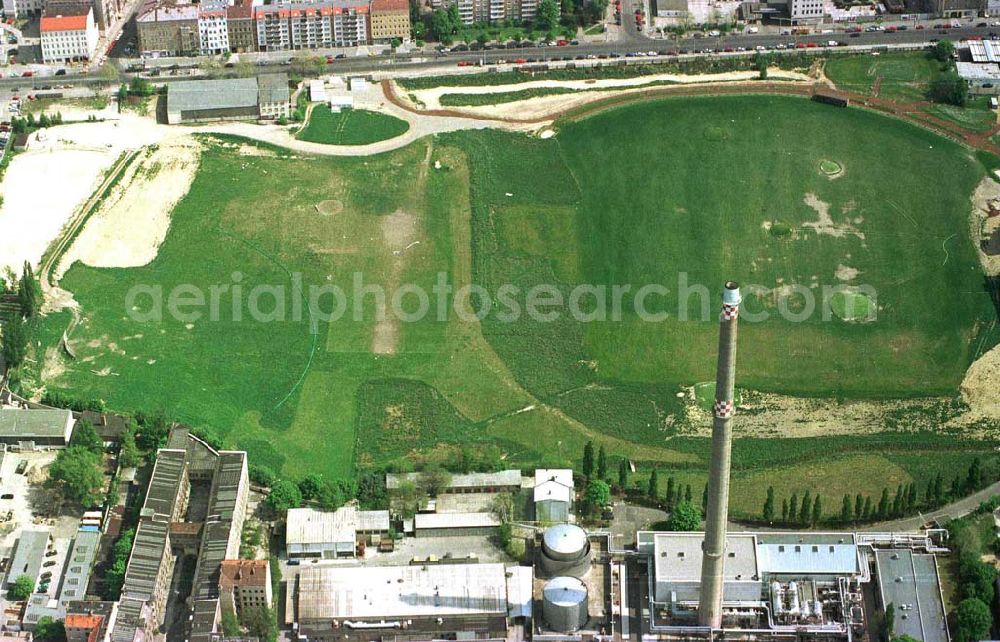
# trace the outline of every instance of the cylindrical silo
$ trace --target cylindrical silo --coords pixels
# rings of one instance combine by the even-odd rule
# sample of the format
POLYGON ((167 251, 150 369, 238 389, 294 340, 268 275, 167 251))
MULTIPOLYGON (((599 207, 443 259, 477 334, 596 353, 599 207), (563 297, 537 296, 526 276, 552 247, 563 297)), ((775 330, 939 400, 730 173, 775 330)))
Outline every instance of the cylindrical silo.
POLYGON ((558 632, 572 632, 578 630, 586 625, 588 618, 588 611, 587 607, 588 595, 587 588, 582 581, 574 577, 562 576, 554 578, 546 583, 543 588, 543 613, 545 620, 551 629, 558 632))
POLYGON ((542 567, 546 575, 550 577, 567 575, 577 577, 581 577, 590 570, 590 548, 589 541, 586 531, 578 526, 570 524, 559 524, 549 528, 544 532, 542 540, 542 567))

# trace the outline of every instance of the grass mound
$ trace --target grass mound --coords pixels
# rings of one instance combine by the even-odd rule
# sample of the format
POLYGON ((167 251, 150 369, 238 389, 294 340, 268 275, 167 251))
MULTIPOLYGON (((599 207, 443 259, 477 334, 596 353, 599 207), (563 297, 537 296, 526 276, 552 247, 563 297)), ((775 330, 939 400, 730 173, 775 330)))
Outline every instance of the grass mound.
POLYGON ((822 173, 829 176, 836 175, 842 172, 843 170, 842 166, 838 163, 834 161, 826 159, 820 160, 819 168, 822 173))
POLYGON ((397 137, 407 132, 410 125, 405 121, 390 115, 359 109, 344 109, 336 114, 326 105, 319 105, 313 109, 306 127, 298 133, 298 138, 305 141, 333 145, 365 145, 397 137))
POLYGON ((877 320, 877 310, 876 305, 869 296, 863 293, 847 290, 842 290, 834 293, 830 299, 831 310, 839 318, 848 322, 871 322, 877 320))

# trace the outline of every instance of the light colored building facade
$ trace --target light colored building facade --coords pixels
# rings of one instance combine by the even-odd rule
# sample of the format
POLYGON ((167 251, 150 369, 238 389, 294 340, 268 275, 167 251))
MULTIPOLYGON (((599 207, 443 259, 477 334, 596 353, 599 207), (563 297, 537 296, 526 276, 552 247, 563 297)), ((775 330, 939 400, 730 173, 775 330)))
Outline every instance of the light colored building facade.
POLYGON ((388 535, 390 524, 389 511, 361 511, 351 504, 332 511, 321 511, 309 508, 292 509, 288 511, 286 527, 286 544, 289 558, 312 558, 329 559, 343 557, 355 557, 358 543, 388 535))
POLYGON ((197 53, 201 51, 199 31, 199 23, 198 6, 187 3, 165 2, 161 0, 150 0, 138 12, 135 20, 137 29, 139 50, 143 56, 173 56, 197 53))
POLYGON ((535 482, 533 492, 536 520, 543 522, 567 522, 570 518, 574 496, 574 486, 572 470, 568 469, 537 469, 535 473, 535 482))
POLYGON ((202 3, 198 15, 199 46, 202 55, 214 55, 231 52, 227 16, 228 3, 215 1, 202 3))
POLYGON ((465 24, 488 22, 494 23, 508 20, 515 21, 529 21, 534 18, 537 10, 537 0, 432 0, 431 5, 435 8, 446 8, 453 4, 457 6, 461 20, 465 24))
POLYGON ((369 43, 368 22, 369 6, 365 3, 351 1, 343 2, 300 2, 289 4, 264 5, 255 7, 253 14, 256 26, 257 48, 261 51, 277 51, 356 46, 369 43))
POLYGON ((372 0, 371 7, 371 40, 377 44, 386 44, 395 39, 409 42, 411 29, 408 0, 372 0))

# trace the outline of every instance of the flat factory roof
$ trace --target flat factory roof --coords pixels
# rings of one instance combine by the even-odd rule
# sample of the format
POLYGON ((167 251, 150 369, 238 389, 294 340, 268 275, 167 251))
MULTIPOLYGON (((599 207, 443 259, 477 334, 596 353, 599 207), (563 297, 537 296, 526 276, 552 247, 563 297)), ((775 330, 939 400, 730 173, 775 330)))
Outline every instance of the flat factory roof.
POLYGON ((1000 80, 1000 65, 993 63, 982 64, 963 62, 956 62, 956 71, 961 78, 968 80, 972 80, 995 81, 1000 80))
POLYGON ((142 513, 148 517, 161 520, 170 520, 183 481, 185 462, 185 451, 160 449, 157 454, 155 463, 142 513))
POLYGON ((949 642, 945 613, 941 598, 940 586, 935 556, 927 554, 915 554, 908 550, 877 550, 876 555, 883 604, 894 604, 896 636, 906 634, 923 642, 949 642))
POLYGON ((312 567, 303 569, 299 576, 298 615, 301 622, 345 618, 373 618, 378 620, 402 617, 424 617, 500 614, 507 613, 507 582, 504 564, 476 564, 376 567, 312 567))
MULTIPOLYGON (((699 581, 703 556, 702 551, 704 532, 667 532, 654 534, 655 569, 657 581, 699 581)), ((727 543, 724 570, 726 581, 752 581, 758 573, 754 536, 749 534, 729 534, 727 538, 727 543)))
MULTIPOLYGON (((450 489, 457 488, 486 488, 502 486, 513 487, 519 487, 521 483, 521 471, 513 469, 489 473, 475 473, 451 475, 446 488, 450 489)), ((388 489, 398 489, 401 482, 419 483, 423 473, 391 473, 386 475, 386 484, 388 489)))
POLYGON ((13 557, 10 564, 7 579, 8 584, 13 583, 20 575, 28 575, 33 581, 37 580, 43 561, 44 556, 49 540, 50 532, 46 530, 23 530, 20 535, 15 545, 13 557))
POLYGON ((1000 62, 1000 41, 996 40, 970 40, 968 44, 973 62, 977 63, 1000 62))
POLYGON ((248 107, 256 107, 258 103, 258 83, 256 77, 191 81, 167 83, 167 112, 199 111, 248 107))
POLYGON ((856 543, 853 534, 847 533, 765 533, 757 535, 757 559, 761 573, 781 574, 836 575, 851 575, 860 572, 860 565, 856 543))
POLYGON ((34 409, 0 408, 0 437, 17 439, 27 441, 38 438, 62 438, 68 441, 73 425, 72 413, 68 410, 58 409, 34 409))
POLYGON ((433 513, 417 514, 414 519, 415 528, 418 532, 423 529, 457 528, 474 528, 497 527, 501 525, 499 519, 491 513, 473 512, 466 513, 433 513))

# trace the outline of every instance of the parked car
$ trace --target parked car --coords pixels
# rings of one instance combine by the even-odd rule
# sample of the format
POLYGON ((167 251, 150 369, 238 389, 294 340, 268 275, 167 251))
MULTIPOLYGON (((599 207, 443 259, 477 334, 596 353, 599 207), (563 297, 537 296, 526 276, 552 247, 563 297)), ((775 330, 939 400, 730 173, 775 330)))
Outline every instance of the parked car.
POLYGON ((67 73, 66 69, 62 68, 57 70, 56 71, 54 75, 59 76, 65 76, 67 73))

